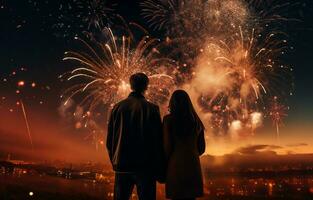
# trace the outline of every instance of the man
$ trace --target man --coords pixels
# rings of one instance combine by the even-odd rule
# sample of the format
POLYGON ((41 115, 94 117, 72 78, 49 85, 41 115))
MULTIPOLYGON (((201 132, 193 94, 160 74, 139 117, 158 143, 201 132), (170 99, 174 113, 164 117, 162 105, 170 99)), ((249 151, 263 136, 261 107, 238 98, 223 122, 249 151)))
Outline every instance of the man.
POLYGON ((114 200, 129 200, 133 189, 136 184, 139 200, 156 200, 156 181, 162 173, 163 158, 162 135, 162 128, 160 115, 158 106, 151 103, 145 99, 144 94, 147 89, 149 81, 148 77, 142 73, 138 73, 130 76, 130 83, 132 91, 128 97, 115 105, 109 119, 107 141, 107 148, 109 155, 115 174, 114 200))

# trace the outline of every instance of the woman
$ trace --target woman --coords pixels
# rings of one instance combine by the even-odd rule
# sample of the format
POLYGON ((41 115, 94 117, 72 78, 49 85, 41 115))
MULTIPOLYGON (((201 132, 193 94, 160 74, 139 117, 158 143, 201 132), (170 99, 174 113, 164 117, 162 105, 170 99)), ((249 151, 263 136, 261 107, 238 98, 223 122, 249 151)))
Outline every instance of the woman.
POLYGON ((167 159, 167 167, 165 184, 166 190, 166 197, 171 199, 190 200, 203 196, 203 186, 202 175, 199 156, 205 152, 204 126, 203 124, 195 111, 189 96, 184 90, 176 90, 172 95, 169 105, 170 114, 164 117, 163 121, 164 141, 164 148, 167 159))

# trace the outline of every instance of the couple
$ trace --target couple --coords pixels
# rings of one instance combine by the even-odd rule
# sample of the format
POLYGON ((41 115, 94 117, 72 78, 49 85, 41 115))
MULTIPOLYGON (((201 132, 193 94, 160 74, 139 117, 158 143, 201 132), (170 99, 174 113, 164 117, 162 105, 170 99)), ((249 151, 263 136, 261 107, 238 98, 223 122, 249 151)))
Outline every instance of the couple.
POLYGON ((151 103, 145 99, 144 94, 148 86, 149 80, 145 74, 141 73, 137 73, 130 77, 130 83, 132 91, 126 99, 116 104, 113 109, 109 119, 107 142, 107 148, 112 165, 115 172, 114 200, 128 200, 132 193, 134 186, 136 186, 139 200, 156 200, 156 181, 163 183, 165 182, 166 192, 166 197, 172 199, 194 199, 203 195, 203 186, 202 175, 199 157, 205 151, 204 128, 203 124, 194 109, 191 101, 187 93, 182 90, 175 91, 170 99, 169 108, 170 114, 165 116, 162 123, 158 106, 151 103))

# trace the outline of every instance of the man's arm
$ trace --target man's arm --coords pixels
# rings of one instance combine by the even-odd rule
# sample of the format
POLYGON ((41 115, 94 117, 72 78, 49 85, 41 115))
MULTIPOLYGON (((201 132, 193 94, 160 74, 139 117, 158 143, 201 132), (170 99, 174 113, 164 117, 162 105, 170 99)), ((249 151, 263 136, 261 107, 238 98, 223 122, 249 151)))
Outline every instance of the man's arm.
POLYGON ((112 146, 114 131, 114 108, 113 108, 110 114, 108 124, 107 132, 107 136, 106 145, 110 160, 112 161, 112 146))

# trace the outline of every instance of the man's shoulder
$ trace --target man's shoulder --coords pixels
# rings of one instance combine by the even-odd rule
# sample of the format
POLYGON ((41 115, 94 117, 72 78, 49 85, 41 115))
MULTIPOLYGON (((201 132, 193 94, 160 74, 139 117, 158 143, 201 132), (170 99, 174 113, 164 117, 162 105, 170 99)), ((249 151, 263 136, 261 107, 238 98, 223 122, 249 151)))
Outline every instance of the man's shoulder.
POLYGON ((120 101, 114 105, 112 109, 113 111, 117 110, 121 107, 123 107, 123 105, 127 104, 127 99, 124 99, 120 101))
POLYGON ((130 105, 134 103, 134 101, 138 101, 142 103, 141 104, 145 105, 145 107, 147 107, 152 110, 159 111, 159 106, 145 99, 137 99, 131 98, 127 98, 123 100, 122 100, 114 105, 113 108, 113 110, 121 110, 121 109, 123 110, 124 108, 128 108, 130 105))
POLYGON ((146 101, 149 107, 150 107, 155 110, 159 110, 159 106, 149 101, 146 101))

